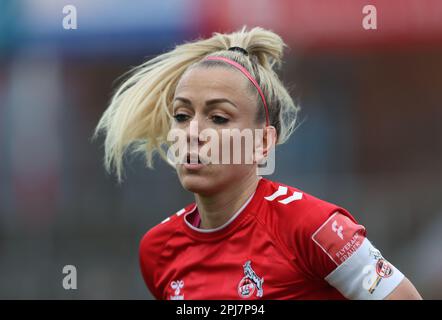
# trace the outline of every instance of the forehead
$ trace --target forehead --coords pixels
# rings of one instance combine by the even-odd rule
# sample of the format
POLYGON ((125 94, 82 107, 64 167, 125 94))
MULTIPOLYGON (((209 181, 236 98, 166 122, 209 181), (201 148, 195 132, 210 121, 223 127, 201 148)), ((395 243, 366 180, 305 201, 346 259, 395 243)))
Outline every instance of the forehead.
POLYGON ((218 96, 229 97, 233 99, 244 100, 242 99, 253 100, 253 94, 251 94, 249 80, 239 71, 229 67, 211 66, 212 67, 202 66, 196 66, 185 72, 184 74, 178 83, 175 91, 175 95, 183 94, 196 98, 200 97, 205 98, 218 96))

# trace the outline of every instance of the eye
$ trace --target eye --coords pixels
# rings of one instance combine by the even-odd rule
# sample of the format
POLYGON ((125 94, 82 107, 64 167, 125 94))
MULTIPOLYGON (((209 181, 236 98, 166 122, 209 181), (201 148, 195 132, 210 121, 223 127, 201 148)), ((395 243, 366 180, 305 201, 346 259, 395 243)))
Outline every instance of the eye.
POLYGON ((230 120, 221 116, 215 115, 211 117, 212 121, 216 124, 224 124, 228 122, 230 120))
POLYGON ((173 115, 173 116, 176 122, 181 123, 187 121, 190 117, 189 115, 181 113, 180 113, 173 115))

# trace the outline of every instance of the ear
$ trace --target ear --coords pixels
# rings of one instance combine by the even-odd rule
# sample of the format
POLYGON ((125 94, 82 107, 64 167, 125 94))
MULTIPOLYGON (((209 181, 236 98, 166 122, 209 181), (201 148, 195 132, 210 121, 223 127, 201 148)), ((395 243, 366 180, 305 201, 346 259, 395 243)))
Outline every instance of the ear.
POLYGON ((277 132, 275 126, 268 126, 264 128, 262 136, 258 135, 260 134, 255 135, 255 163, 260 164, 264 163, 271 149, 276 146, 277 138, 277 132))

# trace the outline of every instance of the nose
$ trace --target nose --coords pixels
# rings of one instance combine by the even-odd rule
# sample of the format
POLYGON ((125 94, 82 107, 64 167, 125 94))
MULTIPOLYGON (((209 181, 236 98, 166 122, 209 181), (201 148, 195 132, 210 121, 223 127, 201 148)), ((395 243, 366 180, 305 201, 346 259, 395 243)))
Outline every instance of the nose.
POLYGON ((196 149, 202 145, 203 145, 205 141, 201 140, 200 137, 200 132, 205 129, 204 128, 204 121, 202 121, 197 117, 196 117, 192 120, 191 120, 189 125, 187 129, 187 142, 190 146, 191 151, 192 150, 196 149))

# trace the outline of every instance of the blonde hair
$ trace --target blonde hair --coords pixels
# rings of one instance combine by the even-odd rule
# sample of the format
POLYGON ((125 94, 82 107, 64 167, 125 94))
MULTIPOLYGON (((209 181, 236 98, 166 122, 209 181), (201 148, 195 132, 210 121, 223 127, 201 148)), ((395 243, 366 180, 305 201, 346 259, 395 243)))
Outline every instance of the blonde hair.
MULTIPOLYGON (((103 131, 105 135, 105 156, 104 160, 107 171, 115 171, 120 182, 122 178, 124 153, 140 153, 144 154, 147 166, 152 168, 154 154, 159 153, 162 158, 167 160, 167 154, 163 147, 168 145, 167 136, 170 129, 172 117, 171 112, 171 106, 176 86, 185 71, 197 65, 232 67, 227 64, 219 61, 208 61, 203 59, 208 56, 219 56, 228 58, 244 66, 256 80, 263 91, 269 110, 270 125, 276 126, 279 145, 289 138, 294 129, 299 108, 293 101, 288 92, 273 69, 280 66, 285 45, 280 36, 271 31, 258 27, 253 28, 248 31, 245 26, 239 31, 229 34, 214 33, 211 38, 191 42, 176 46, 173 50, 156 57, 131 70, 130 75, 119 87, 112 98, 109 106, 102 116, 95 130, 94 138, 103 131), (249 55, 236 51, 227 50, 235 46, 245 49, 249 55)), ((265 116, 262 103, 257 94, 257 102, 259 106, 257 120, 263 121, 265 116)))

